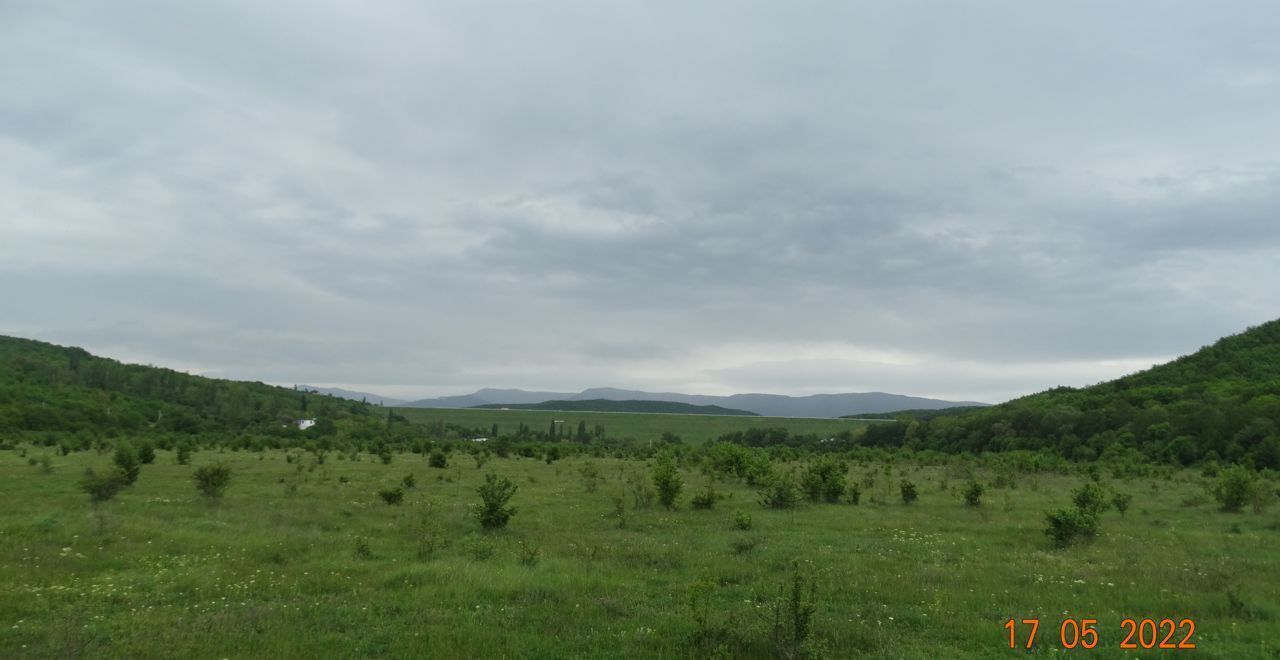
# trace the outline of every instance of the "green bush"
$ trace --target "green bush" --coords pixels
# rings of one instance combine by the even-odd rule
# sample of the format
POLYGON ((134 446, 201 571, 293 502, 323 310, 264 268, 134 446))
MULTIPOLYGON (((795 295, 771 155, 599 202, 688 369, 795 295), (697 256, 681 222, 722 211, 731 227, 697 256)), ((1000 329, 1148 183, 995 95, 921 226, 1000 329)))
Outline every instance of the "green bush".
POLYGON ((1132 495, 1127 493, 1116 493, 1112 499, 1112 504, 1116 510, 1120 513, 1123 518, 1132 500, 1132 495))
POLYGON ((752 530, 753 522, 752 517, 749 513, 742 511, 735 511, 731 518, 731 524, 734 529, 744 531, 752 530))
POLYGON ((231 474, 231 468, 219 464, 202 466, 195 471, 193 477, 198 492, 211 500, 220 499, 229 485, 231 474))
POLYGON ((788 509, 793 508, 801 502, 801 493, 795 479, 791 473, 781 473, 775 475, 760 491, 760 503, 767 508, 780 509, 788 509))
POLYGON ((1224 512, 1238 512, 1253 498, 1256 479, 1256 475, 1248 469, 1238 465, 1234 465, 1220 471, 1217 481, 1213 488, 1213 494, 1224 512))
POLYGON ((485 482, 477 490, 482 500, 482 506, 476 510, 475 515, 483 527, 491 529, 502 528, 506 526, 510 518, 516 513, 516 508, 506 506, 518 488, 506 477, 499 479, 495 474, 490 473, 485 476, 485 482))
POLYGON ((977 507, 981 505, 981 498, 985 491, 984 486, 976 480, 970 481, 963 494, 966 505, 973 507, 977 507))
POLYGON ((126 476, 118 469, 114 469, 108 472, 97 473, 90 468, 85 471, 79 487, 90 496, 91 501, 95 503, 108 501, 114 498, 128 484, 126 476))
POLYGON ((1112 505, 1107 495, 1105 489, 1097 483, 1090 481, 1084 484, 1072 493, 1072 500, 1076 508, 1083 512, 1090 514, 1096 517, 1112 505))
POLYGON ((414 474, 410 473, 402 479, 402 484, 405 489, 412 489, 416 487, 416 478, 414 474))
POLYGON ((178 464, 183 465, 189 464, 192 450, 190 444, 186 442, 182 442, 177 445, 176 454, 176 460, 178 464))
POLYGON ((118 467, 127 485, 132 485, 137 481, 140 471, 141 464, 137 455, 129 445, 123 444, 118 445, 114 454, 113 459, 114 464, 118 467))
POLYGON ((683 483, 677 468, 671 455, 664 452, 657 460, 654 467, 652 476, 654 485, 657 491, 659 501, 668 509, 676 508, 678 499, 683 483))
POLYGON ((845 473, 847 469, 844 463, 829 455, 824 455, 809 464, 802 473, 800 480, 801 487, 810 500, 815 501, 838 502, 845 492, 845 473))
POLYGON ((441 450, 436 450, 429 456, 428 465, 433 468, 440 468, 442 469, 447 467, 447 457, 441 450))
POLYGON ((1096 536, 1098 527, 1098 514, 1076 507, 1072 507, 1046 513, 1046 533, 1057 547, 1066 547, 1072 544, 1090 540, 1096 536))
POLYGON ((380 489, 377 493, 380 498, 388 505, 398 505, 402 503, 404 495, 404 490, 400 487, 380 489))
POLYGON ((914 483, 908 480, 902 479, 899 485, 902 499, 904 503, 908 505, 913 503, 918 497, 917 489, 914 483))
POLYGON ((144 442, 139 448, 137 452, 138 461, 142 464, 150 464, 154 463, 156 456, 154 446, 149 442, 144 442))
POLYGON ((713 509, 716 501, 719 499, 719 495, 714 491, 713 483, 708 482, 706 489, 702 492, 694 496, 691 500, 691 505, 693 509, 708 510, 713 509))

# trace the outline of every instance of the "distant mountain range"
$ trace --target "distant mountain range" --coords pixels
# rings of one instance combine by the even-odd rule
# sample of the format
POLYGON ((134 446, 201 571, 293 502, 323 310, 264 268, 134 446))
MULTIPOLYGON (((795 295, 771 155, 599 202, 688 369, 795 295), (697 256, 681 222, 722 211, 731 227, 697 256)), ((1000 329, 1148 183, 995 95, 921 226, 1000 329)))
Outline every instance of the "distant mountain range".
MULTIPOLYGON (((590 388, 577 393, 535 391, 485 388, 471 394, 419 400, 405 403, 404 407, 441 408, 465 408, 498 405, 538 404, 550 401, 581 401, 602 399, 613 401, 663 401, 699 406, 715 406, 767 416, 831 418, 854 414, 877 413, 910 409, 938 409, 959 406, 985 406, 977 402, 958 402, 878 392, 810 395, 797 397, 771 394, 737 394, 729 396, 696 395, 666 392, 658 393, 610 388, 590 388)), ((369 401, 375 400, 371 395, 366 395, 369 401)))
POLYGON ((328 388, 305 385, 296 385, 297 390, 317 393, 347 399, 366 402, 374 405, 395 406, 401 406, 407 404, 406 400, 387 397, 377 394, 365 392, 347 390, 339 388, 328 388))
POLYGON ((475 408, 563 411, 647 413, 668 414, 715 415, 740 416, 756 416, 756 413, 717 406, 700 406, 670 401, 590 399, 586 400, 551 400, 538 403, 518 404, 483 404, 475 408))

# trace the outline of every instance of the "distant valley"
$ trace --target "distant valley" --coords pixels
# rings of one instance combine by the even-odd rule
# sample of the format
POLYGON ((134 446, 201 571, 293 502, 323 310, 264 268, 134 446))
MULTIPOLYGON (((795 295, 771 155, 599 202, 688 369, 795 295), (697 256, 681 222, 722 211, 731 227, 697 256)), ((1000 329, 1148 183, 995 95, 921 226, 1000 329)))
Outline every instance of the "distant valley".
MULTIPOLYGON (((774 417, 802 417, 833 418, 852 415, 883 413, 908 409, 934 410, 963 406, 984 406, 988 404, 968 401, 950 401, 879 392, 827 394, 796 396, 753 393, 717 396, 664 392, 660 393, 604 387, 586 389, 577 393, 486 388, 470 394, 435 398, 404 402, 371 393, 299 386, 319 393, 375 403, 383 401, 384 405, 426 408, 465 408, 507 406, 524 406, 557 402, 562 407, 546 409, 587 410, 567 402, 599 401, 614 402, 619 405, 592 403, 592 410, 616 412, 637 412, 636 402, 665 402, 700 407, 716 407, 735 412, 715 412, 708 408, 699 414, 752 414, 774 417)), ((664 412, 676 412, 674 408, 664 412)))

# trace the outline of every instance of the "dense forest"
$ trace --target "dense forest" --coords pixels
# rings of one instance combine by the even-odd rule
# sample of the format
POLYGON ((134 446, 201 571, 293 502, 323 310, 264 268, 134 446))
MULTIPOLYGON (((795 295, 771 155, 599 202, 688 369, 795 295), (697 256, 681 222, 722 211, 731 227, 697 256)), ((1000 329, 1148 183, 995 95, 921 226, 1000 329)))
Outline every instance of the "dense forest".
POLYGON ((870 426, 860 440, 863 445, 959 452, 994 452, 1019 449, 1051 449, 1072 460, 1120 457, 1187 465, 1204 461, 1242 462, 1258 468, 1280 469, 1280 321, 1272 321, 1160 366, 1086 388, 1061 387, 986 408, 919 415, 899 414, 897 422, 870 426))
POLYGON ((554 400, 529 404, 486 404, 471 407, 482 409, 510 409, 564 411, 649 413, 654 414, 691 414, 714 415, 756 416, 757 413, 714 405, 697 405, 666 401, 589 399, 590 400, 554 400))

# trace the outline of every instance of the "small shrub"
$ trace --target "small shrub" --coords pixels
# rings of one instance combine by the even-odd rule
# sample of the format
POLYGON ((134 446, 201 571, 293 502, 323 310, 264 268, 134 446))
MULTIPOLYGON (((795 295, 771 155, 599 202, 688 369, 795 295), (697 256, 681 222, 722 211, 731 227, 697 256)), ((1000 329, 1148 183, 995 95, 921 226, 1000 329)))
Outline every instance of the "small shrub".
POLYGON ((788 509, 793 508, 799 504, 801 499, 801 492, 792 474, 788 473, 782 473, 774 476, 760 491, 760 503, 767 508, 780 509, 788 509))
POLYGON ((507 478, 500 479, 494 474, 490 473, 485 476, 485 482, 477 490, 482 500, 482 506, 476 510, 475 515, 484 528, 493 529, 505 527, 510 519, 516 512, 515 508, 507 506, 509 501, 516 491, 518 487, 507 478))
POLYGON ((683 485, 681 477, 671 455, 664 453, 657 461, 653 470, 653 482, 657 492, 659 501, 669 510, 676 508, 679 495, 683 485))
POLYGON ((191 448, 189 444, 184 442, 178 444, 176 451, 176 460, 178 464, 183 465, 189 464, 191 455, 191 448))
POLYGON ((114 498, 122 489, 128 485, 125 475, 117 469, 98 474, 89 467, 80 482, 80 488, 89 495, 92 502, 96 503, 108 501, 114 498))
POLYGON ((776 656, 782 658, 800 658, 810 654, 806 652, 811 649, 814 618, 817 612, 817 579, 809 565, 793 560, 788 582, 779 595, 767 604, 765 616, 770 627, 770 635, 776 656))
POLYGON ((731 517, 731 525, 733 529, 744 531, 752 530, 753 525, 752 517, 749 513, 742 511, 735 511, 731 517))
POLYGON ((429 501, 422 509, 417 522, 412 531, 417 544, 416 557, 420 560, 427 560, 433 558, 437 550, 445 545, 445 538, 439 522, 434 514, 433 507, 429 501))
POLYGON ((138 459, 141 464, 153 464, 156 457, 154 446, 149 442, 145 442, 138 448, 137 455, 138 459))
POLYGON ((374 556, 367 539, 361 537, 357 537, 354 544, 353 555, 356 559, 365 560, 372 560, 374 556))
POLYGON ((440 450, 434 450, 428 460, 428 465, 433 468, 438 468, 442 469, 447 467, 447 456, 440 450))
POLYGON ((139 476, 141 463, 139 461, 137 455, 130 446, 120 443, 117 447, 113 457, 114 464, 118 467, 126 482, 126 485, 131 485, 135 483, 139 476))
POLYGON ((693 497, 690 501, 692 508, 702 510, 712 510, 719 496, 715 491, 712 483, 708 482, 706 489, 693 497))
POLYGON ((1132 495, 1127 493, 1116 493, 1112 499, 1112 504, 1119 513, 1123 517, 1127 511, 1132 500, 1132 495))
POLYGON ((802 473, 800 480, 800 484, 806 495, 812 501, 838 502, 845 492, 845 473, 847 469, 844 463, 829 455, 824 455, 809 464, 802 473))
POLYGON ((402 479, 402 484, 405 489, 412 489, 416 487, 416 478, 414 474, 410 473, 402 479))
POLYGON ((594 463, 588 461, 579 468, 579 472, 582 478, 584 488, 587 493, 592 493, 596 492, 601 477, 598 469, 594 463))
POLYGON ((648 481, 641 479, 632 482, 631 490, 633 497, 635 509, 647 509, 651 507, 656 498, 656 493, 648 481))
POLYGON ((380 498, 388 505, 398 505, 402 503, 404 495, 404 490, 400 487, 380 489, 377 493, 380 498))
POLYGON ((1063 548, 1073 544, 1090 540, 1096 536, 1098 527, 1098 519, 1097 514, 1077 507, 1072 507, 1046 513, 1046 533, 1057 547, 1063 548))
POLYGON ((759 537, 743 537, 734 539, 730 544, 735 553, 740 555, 749 553, 761 543, 759 537))
POLYGON ((220 499, 229 485, 231 474, 231 469, 220 464, 202 466, 196 470, 193 476, 197 490, 202 495, 211 500, 220 499))
POLYGON ((1090 480, 1072 493, 1072 500, 1077 509, 1083 512, 1088 513, 1096 517, 1104 511, 1111 505, 1102 486, 1090 480))
POLYGON ((973 507, 981 506, 981 498, 985 491, 984 486, 976 480, 970 481, 963 494, 966 505, 973 507))
POLYGON ((903 503, 908 505, 914 502, 918 497, 917 489, 914 483, 908 480, 904 479, 899 483, 901 495, 903 503))
POLYGON ((40 458, 38 463, 43 473, 47 474, 53 472, 53 466, 51 458, 48 454, 43 454, 40 458))
POLYGON ((1252 498, 1256 479, 1254 473, 1241 466, 1234 465, 1220 471, 1217 481, 1213 488, 1213 496, 1219 502, 1222 512, 1240 512, 1243 507, 1252 498))
POLYGON ((473 457, 476 469, 482 469, 486 463, 490 460, 491 456, 490 452, 486 449, 475 453, 473 457))
POLYGON ((851 483, 848 490, 847 501, 854 506, 859 505, 861 498, 861 489, 858 483, 851 483))

